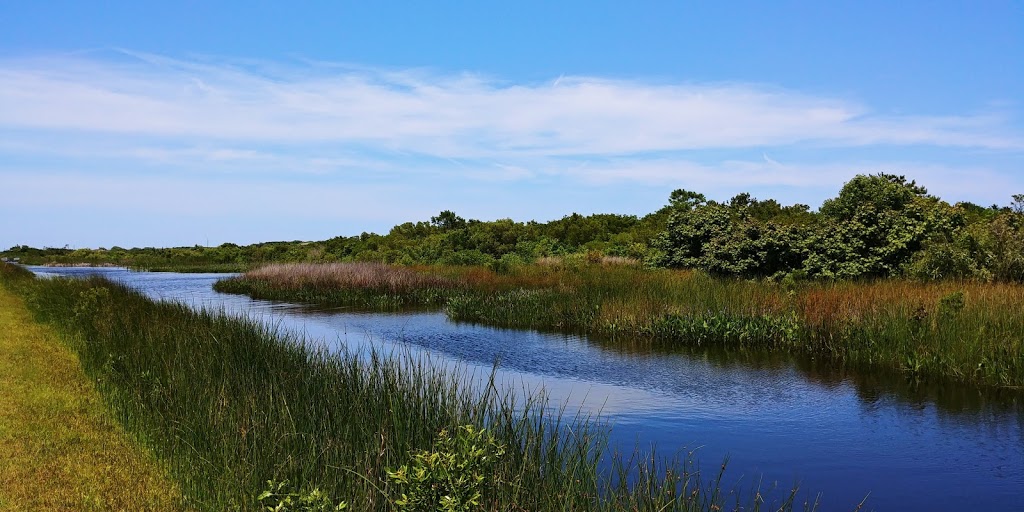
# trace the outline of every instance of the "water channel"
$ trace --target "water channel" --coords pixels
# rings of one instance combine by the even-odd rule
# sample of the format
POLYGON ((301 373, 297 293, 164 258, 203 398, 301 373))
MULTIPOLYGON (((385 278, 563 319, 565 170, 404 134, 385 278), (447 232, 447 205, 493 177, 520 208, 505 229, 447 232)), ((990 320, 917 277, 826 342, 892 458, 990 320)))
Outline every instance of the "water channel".
POLYGON ((212 283, 225 275, 130 272, 123 269, 31 268, 42 275, 82 275, 98 273, 130 285, 156 299, 171 300, 258 318, 335 347, 397 347, 430 353, 430 358, 486 374, 498 359, 500 381, 506 386, 546 390, 553 400, 585 413, 598 413, 610 424, 612 444, 627 452, 656 446, 661 455, 696 450, 703 469, 713 473, 726 456, 730 458, 726 481, 745 493, 757 485, 787 489, 799 480, 802 499, 819 493, 823 510, 851 510, 867 495, 866 510, 1024 510, 1024 392, 908 382, 905 378, 842 372, 804 360, 749 354, 726 354, 592 341, 583 337, 501 329, 449 322, 442 313, 378 314, 315 310, 297 305, 256 300, 213 292, 212 283))

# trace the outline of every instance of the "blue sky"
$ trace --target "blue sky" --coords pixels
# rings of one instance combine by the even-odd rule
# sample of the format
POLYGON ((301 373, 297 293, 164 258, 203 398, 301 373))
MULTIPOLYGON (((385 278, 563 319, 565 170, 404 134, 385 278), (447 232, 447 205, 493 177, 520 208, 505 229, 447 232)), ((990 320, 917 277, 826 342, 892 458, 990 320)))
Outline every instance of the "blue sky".
POLYGON ((314 240, 369 231, 384 232, 398 222, 425 220, 445 208, 476 219, 551 220, 573 212, 647 214, 665 204, 672 189, 687 188, 723 200, 741 192, 817 207, 857 173, 893 172, 911 177, 945 200, 1006 205, 1024 186, 1024 2, 476 2, 46 2, 0 3, 0 245, 77 247, 209 245, 277 240, 314 240))

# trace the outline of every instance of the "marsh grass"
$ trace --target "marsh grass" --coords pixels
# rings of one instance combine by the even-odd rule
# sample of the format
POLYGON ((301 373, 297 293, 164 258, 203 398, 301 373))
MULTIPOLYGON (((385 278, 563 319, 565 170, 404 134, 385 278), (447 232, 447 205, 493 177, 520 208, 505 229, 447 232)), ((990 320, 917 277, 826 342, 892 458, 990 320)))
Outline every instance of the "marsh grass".
POLYGON ((224 279, 215 284, 215 290, 227 293, 242 293, 268 300, 298 300, 304 302, 378 310, 394 310, 406 308, 440 306, 456 283, 447 278, 406 268, 374 263, 332 263, 326 264, 292 263, 267 265, 246 273, 244 279, 224 279))
POLYGON ((793 305, 806 326, 809 338, 851 361, 895 367, 913 377, 941 375, 962 381, 971 381, 1003 387, 1022 387, 1024 381, 1024 286, 1013 284, 997 284, 966 282, 923 283, 906 281, 880 281, 860 284, 843 283, 809 288, 796 295, 793 305))
MULTIPOLYGON (((745 511, 764 506, 756 494, 746 496, 683 466, 678 470, 649 458, 617 459, 613 474, 600 469, 607 450, 604 426, 590 418, 568 416, 539 396, 525 398, 498 390, 486 378, 436 367, 428 361, 405 354, 331 354, 301 338, 260 323, 172 303, 156 303, 123 286, 101 279, 32 279, 12 277, 39 320, 55 325, 78 353, 84 367, 122 424, 169 466, 189 505, 205 510, 257 510, 257 498, 271 482, 291 482, 299 494, 316 491, 349 504, 351 510, 395 510, 399 496, 387 474, 434 446, 440 432, 471 425, 486 429, 506 451, 489 471, 491 480, 480 500, 480 510, 728 510, 743 501, 745 511)), ((783 494, 778 508, 793 509, 793 494, 783 494)))
MULTIPOLYGON (((716 278, 699 272, 646 269, 637 266, 551 259, 540 264, 515 267, 500 274, 481 268, 449 267, 375 267, 377 273, 402 275, 412 285, 401 288, 364 287, 350 281, 341 287, 324 280, 322 286, 312 287, 284 277, 296 272, 313 273, 310 267, 280 267, 274 277, 254 272, 216 284, 218 290, 263 298, 387 310, 411 306, 443 308, 451 319, 507 327, 581 333, 611 339, 668 341, 696 346, 719 345, 823 357, 835 364, 901 372, 913 378, 938 378, 1003 387, 1024 387, 1024 285, 968 282, 919 282, 906 280, 824 283, 772 283, 716 278), (428 276, 443 280, 444 286, 415 284, 431 282, 428 276)), ((337 272, 347 264, 339 264, 321 271, 337 272)))

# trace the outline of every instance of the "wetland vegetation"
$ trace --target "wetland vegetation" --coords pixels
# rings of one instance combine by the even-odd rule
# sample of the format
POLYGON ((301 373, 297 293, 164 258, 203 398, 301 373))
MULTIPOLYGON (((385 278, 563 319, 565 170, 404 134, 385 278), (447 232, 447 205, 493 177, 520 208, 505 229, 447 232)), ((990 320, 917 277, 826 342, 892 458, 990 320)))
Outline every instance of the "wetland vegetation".
POLYGON ((153 450, 179 484, 187 505, 201 510, 254 510, 283 503, 304 504, 316 510, 346 506, 353 510, 438 510, 443 499, 454 510, 693 510, 814 508, 815 502, 797 502, 795 492, 782 491, 776 504, 764 503, 770 489, 735 490, 718 478, 718 464, 704 471, 689 457, 663 463, 653 456, 613 459, 611 466, 599 464, 606 448, 603 427, 596 419, 560 415, 538 396, 524 402, 471 376, 437 368, 401 354, 333 354, 305 340, 258 323, 175 303, 157 303, 126 287, 103 279, 39 279, 6 270, 10 265, 3 265, 3 285, 22 297, 39 320, 54 327, 75 352, 116 417, 141 444, 153 450))
POLYGON ((1024 387, 1024 322, 1018 312, 1024 304, 1024 195, 1015 195, 1009 207, 948 204, 900 175, 856 176, 814 213, 805 205, 786 206, 740 194, 724 204, 681 189, 670 194, 669 205, 643 219, 603 217, 602 238, 589 235, 573 238, 568 233, 592 233, 584 228, 592 218, 568 217, 558 221, 568 239, 588 241, 574 245, 547 236, 554 224, 518 226, 532 236, 483 237, 485 223, 472 223, 446 211, 428 223, 398 226, 388 235, 398 253, 355 252, 353 258, 407 264, 400 270, 354 262, 344 265, 269 265, 217 284, 217 290, 261 298, 383 310, 411 307, 443 308, 452 319, 508 327, 578 332, 607 337, 643 338, 697 345, 715 344, 794 352, 827 359, 834 365, 851 365, 904 373, 913 378, 934 377, 1001 387, 1024 387), (481 240, 502 240, 506 243, 472 266, 470 258, 452 266, 444 256, 479 250, 481 240), (386 280, 351 280, 353 274, 421 275, 398 286, 386 280), (645 241, 640 233, 655 233, 645 241))
POLYGON ((666 342, 698 346, 716 346, 796 353, 824 359, 834 365, 904 373, 913 378, 941 378, 1001 387, 1024 386, 1024 316, 1018 314, 1024 302, 1024 285, 958 281, 924 282, 901 280, 783 283, 720 279, 699 271, 646 269, 635 265, 549 262, 545 264, 516 267, 501 274, 480 267, 390 267, 379 264, 289 264, 268 266, 215 284, 217 290, 265 299, 299 301, 327 306, 383 311, 422 307, 442 308, 451 319, 506 327, 582 333, 612 340, 666 342))

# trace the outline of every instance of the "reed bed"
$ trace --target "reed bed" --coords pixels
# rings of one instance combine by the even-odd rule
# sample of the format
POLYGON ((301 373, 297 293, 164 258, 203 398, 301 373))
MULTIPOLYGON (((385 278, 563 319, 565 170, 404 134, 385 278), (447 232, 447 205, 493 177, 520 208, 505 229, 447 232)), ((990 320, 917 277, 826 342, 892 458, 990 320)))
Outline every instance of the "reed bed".
POLYGON ((499 274, 482 267, 405 267, 375 263, 288 263, 262 266, 239 276, 218 281, 214 286, 215 290, 226 293, 246 294, 252 297, 267 300, 295 301, 330 306, 382 311, 429 307, 434 308, 443 307, 451 297, 471 293, 495 293, 525 288, 548 288, 562 286, 563 274, 550 268, 528 273, 520 272, 510 275, 499 274))
POLYGON ((403 292, 415 289, 435 287, 441 288, 450 287, 454 284, 448 279, 421 272, 417 272, 404 267, 399 267, 376 263, 329 263, 323 264, 303 263, 265 265, 247 274, 254 279, 270 280, 286 287, 325 287, 364 288, 383 290, 390 292, 403 292))
MULTIPOLYGON (((484 377, 438 369, 425 360, 401 354, 329 354, 316 344, 257 322, 210 311, 195 311, 183 304, 155 302, 123 286, 101 279, 35 279, 3 268, 3 284, 23 295, 38 319, 54 325, 80 357, 83 366, 123 425, 168 465, 189 506, 202 510, 262 510, 267 500, 314 496, 325 506, 345 501, 350 510, 440 510, 439 502, 415 507, 410 500, 435 487, 411 484, 394 475, 416 465, 454 459, 460 471, 487 471, 465 474, 476 503, 457 510, 519 511, 650 510, 748 510, 797 508, 796 491, 782 491, 777 504, 769 507, 755 490, 745 498, 718 479, 702 474, 692 458, 671 463, 641 456, 630 459, 613 458, 612 470, 602 470, 599 461, 607 456, 605 427, 591 418, 567 417, 540 396, 521 398, 498 390, 484 377), (486 450, 449 439, 452 432, 486 432, 486 450)), ((815 501, 807 501, 803 508, 816 508, 815 501)))
MULTIPOLYGON (((922 282, 895 279, 861 282, 791 283, 787 284, 715 278, 701 272, 646 269, 631 265, 573 264, 552 260, 536 265, 521 266, 500 274, 481 268, 447 267, 387 268, 380 271, 422 274, 442 278, 448 285, 439 292, 430 294, 429 301, 417 298, 418 288, 392 294, 387 304, 411 303, 444 309, 453 320, 483 323, 496 326, 581 333, 613 339, 650 339, 698 346, 711 345, 732 346, 821 357, 840 367, 845 365, 899 372, 915 378, 937 378, 1002 387, 1024 387, 1024 285, 954 281, 922 282)), ((381 294, 368 288, 331 288, 319 290, 289 288, 289 280, 262 278, 250 272, 218 290, 246 293, 255 297, 338 305, 357 296, 362 306, 371 308, 381 294)))
POLYGON ((267 265, 245 273, 242 277, 222 280, 215 284, 214 289, 226 293, 243 293, 266 300, 288 300, 378 310, 394 310, 406 308, 438 306, 443 303, 457 283, 444 277, 406 268, 374 263, 289 263, 267 265))

